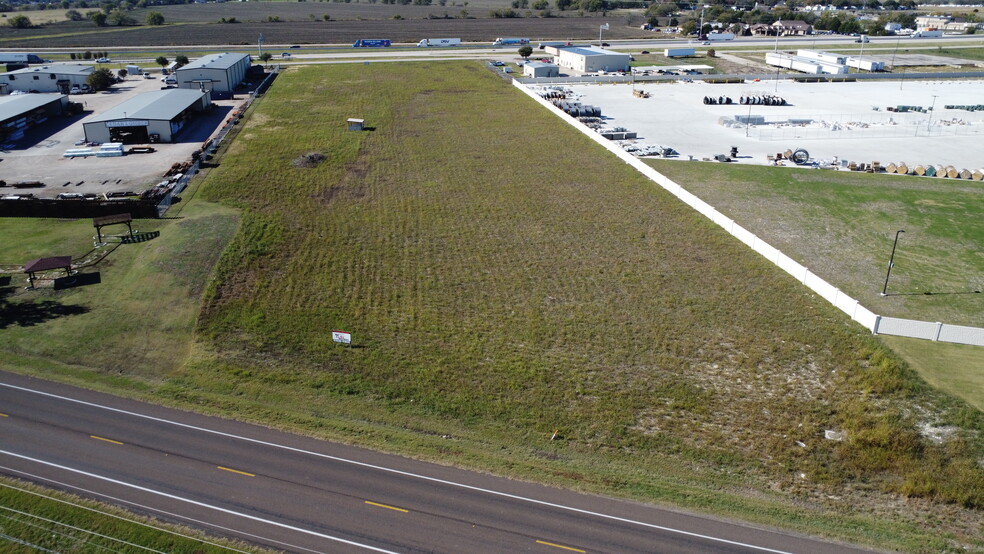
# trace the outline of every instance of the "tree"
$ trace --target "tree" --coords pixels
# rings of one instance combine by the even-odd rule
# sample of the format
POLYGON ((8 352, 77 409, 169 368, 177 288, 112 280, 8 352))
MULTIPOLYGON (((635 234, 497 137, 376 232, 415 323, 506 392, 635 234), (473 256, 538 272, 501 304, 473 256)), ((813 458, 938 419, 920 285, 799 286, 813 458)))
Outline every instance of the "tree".
POLYGON ((72 21, 83 21, 84 17, 78 10, 72 9, 68 9, 65 14, 66 18, 72 21))
POLYGON ((109 88, 114 81, 114 77, 109 69, 101 68, 94 71, 87 77, 86 82, 93 90, 105 90, 109 88))
POLYGON ((115 26, 133 25, 136 24, 136 20, 129 16, 124 10, 118 8, 113 10, 108 16, 108 21, 115 26))
POLYGON ((125 69, 119 69, 117 73, 120 79, 125 79, 128 75, 128 71, 125 69))
POLYGON ((161 12, 153 11, 147 14, 146 20, 146 24, 150 26, 159 26, 165 24, 165 17, 161 12))
POLYGON ((159 56, 155 59, 155 63, 161 66, 162 68, 166 66, 170 63, 168 59, 164 56, 159 56))
POLYGON ((268 62, 272 58, 272 54, 269 53, 271 52, 263 52, 259 57, 259 58, 264 64, 268 62))
POLYGON ((533 52, 533 48, 529 45, 525 45, 518 48, 518 53, 522 58, 527 59, 531 56, 533 52))
POLYGON ((175 61, 178 65, 179 66, 184 66, 188 64, 189 63, 189 59, 186 55, 180 54, 175 57, 175 61))
POLYGON ((31 20, 26 16, 22 15, 18 15, 9 19, 8 23, 10 27, 18 29, 25 29, 33 27, 31 20))
POLYGON ((555 4, 558 10, 563 11, 567 9, 572 6, 574 0, 556 0, 555 4))
POLYGON ((108 16, 104 13, 94 11, 87 14, 90 19, 96 26, 100 27, 107 26, 107 20, 108 16))

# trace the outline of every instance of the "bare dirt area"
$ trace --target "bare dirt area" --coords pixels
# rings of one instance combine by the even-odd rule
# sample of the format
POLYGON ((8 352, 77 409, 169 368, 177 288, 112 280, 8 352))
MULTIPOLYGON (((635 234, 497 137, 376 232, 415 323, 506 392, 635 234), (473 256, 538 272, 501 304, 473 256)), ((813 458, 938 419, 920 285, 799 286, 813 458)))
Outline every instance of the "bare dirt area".
POLYGON ((28 190, 40 198, 52 198, 61 193, 98 194, 130 191, 139 193, 161 181, 165 172, 175 163, 190 159, 192 153, 211 137, 235 106, 241 103, 243 98, 228 100, 213 101, 214 107, 211 112, 196 117, 177 137, 177 142, 168 144, 153 144, 156 152, 141 154, 128 154, 121 157, 105 157, 67 158, 62 155, 68 149, 78 147, 77 143, 84 139, 83 124, 91 117, 115 106, 140 93, 161 89, 158 79, 129 78, 108 92, 71 96, 72 101, 83 103, 86 110, 80 117, 51 119, 47 124, 31 130, 22 140, 12 144, 4 144, 0 159, 0 178, 8 182, 38 181, 45 183, 45 187, 28 190))
MULTIPOLYGON (((526 37, 536 40, 596 39, 600 24, 609 23, 611 28, 603 34, 606 39, 652 38, 647 32, 639 29, 638 22, 641 18, 630 16, 608 17, 587 17, 484 19, 434 19, 314 21, 309 20, 272 22, 247 21, 232 24, 210 23, 191 23, 153 27, 137 26, 130 28, 94 28, 91 23, 65 23, 34 29, 0 28, 0 40, 7 49, 42 49, 135 47, 149 45, 172 46, 219 45, 256 45, 260 34, 267 45, 340 44, 347 45, 364 38, 386 38, 396 42, 408 43, 431 37, 456 37, 468 42, 490 42, 497 37, 526 37)), ((215 21, 220 17, 237 17, 233 11, 219 17, 216 12, 215 21)), ((212 14, 202 16, 212 20, 212 14)))

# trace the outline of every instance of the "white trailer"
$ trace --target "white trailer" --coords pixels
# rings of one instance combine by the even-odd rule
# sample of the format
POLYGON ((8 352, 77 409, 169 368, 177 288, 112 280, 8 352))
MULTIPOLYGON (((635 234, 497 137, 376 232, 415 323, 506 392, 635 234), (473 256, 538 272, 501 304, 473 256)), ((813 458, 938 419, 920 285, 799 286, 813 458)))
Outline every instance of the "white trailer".
POLYGON ((664 56, 670 58, 674 57, 695 56, 695 48, 666 48, 664 51, 664 56))
POLYGON ((707 34, 706 40, 711 41, 726 41, 735 39, 735 33, 720 33, 712 32, 707 34))
POLYGON ((810 50, 797 50, 797 56, 801 57, 829 63, 842 64, 846 63, 847 56, 842 54, 810 50))
POLYGON ((912 38, 938 38, 943 37, 943 31, 939 30, 917 30, 909 36, 912 38))
POLYGON ((449 47, 460 46, 461 42, 461 38, 437 38, 425 39, 427 38, 420 40, 417 44, 418 47, 449 47))
POLYGON ((873 71, 883 71, 885 68, 885 62, 877 61, 867 59, 850 57, 847 61, 846 65, 860 70, 873 71))
POLYGON ((125 68, 129 76, 139 76, 143 73, 140 67, 135 65, 127 65, 125 68))

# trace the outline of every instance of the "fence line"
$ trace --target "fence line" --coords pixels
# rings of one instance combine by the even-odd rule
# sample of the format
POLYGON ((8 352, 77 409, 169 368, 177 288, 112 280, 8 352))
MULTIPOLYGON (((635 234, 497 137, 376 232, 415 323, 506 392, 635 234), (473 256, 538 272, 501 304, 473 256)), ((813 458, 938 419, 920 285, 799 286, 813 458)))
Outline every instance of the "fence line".
POLYGON ((846 294, 751 232, 745 229, 710 205, 626 151, 614 142, 604 138, 599 134, 576 119, 569 116, 523 83, 513 80, 513 85, 550 111, 561 118, 660 186, 734 236, 781 269, 786 272, 873 333, 918 338, 937 341, 984 346, 984 329, 880 316, 861 305, 859 301, 846 294))

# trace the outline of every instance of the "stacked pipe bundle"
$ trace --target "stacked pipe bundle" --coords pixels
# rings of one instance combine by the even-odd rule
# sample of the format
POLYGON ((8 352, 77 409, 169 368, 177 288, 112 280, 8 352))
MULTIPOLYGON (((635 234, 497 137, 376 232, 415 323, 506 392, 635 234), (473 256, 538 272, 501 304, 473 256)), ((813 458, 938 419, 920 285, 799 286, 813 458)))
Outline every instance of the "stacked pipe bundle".
MULTIPOLYGON (((783 106, 787 105, 787 101, 782 97, 771 95, 764 95, 760 96, 751 96, 747 97, 743 96, 739 98, 739 103, 743 105, 755 105, 778 106, 783 106)), ((729 98, 729 104, 731 103, 729 98)))
POLYGON ((703 99, 703 103, 706 105, 729 105, 733 104, 732 98, 726 96, 712 97, 705 96, 703 99))

